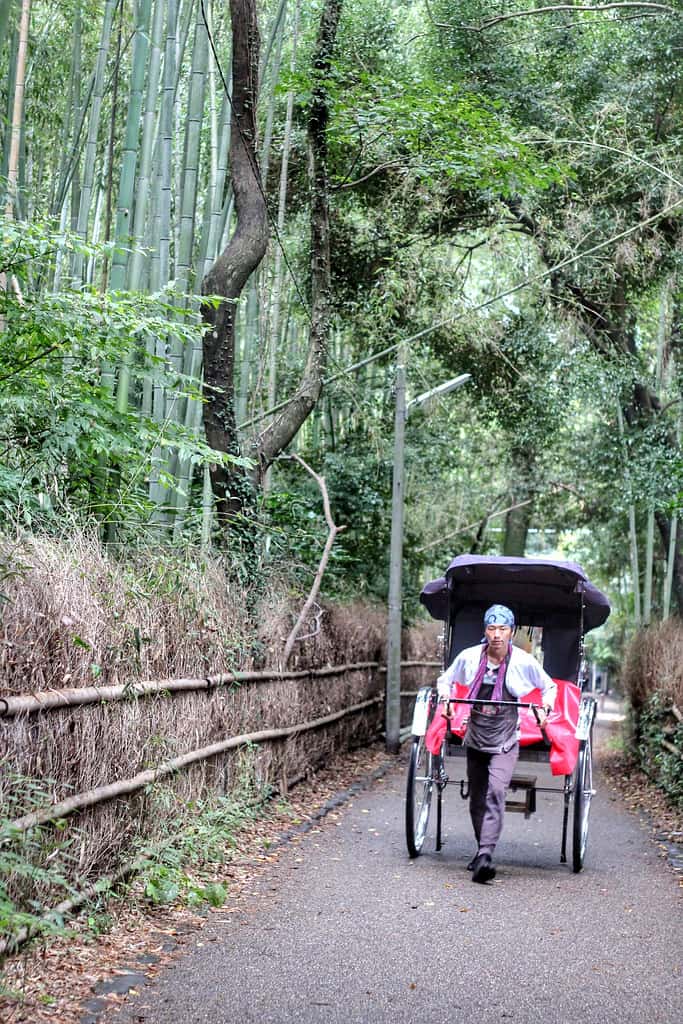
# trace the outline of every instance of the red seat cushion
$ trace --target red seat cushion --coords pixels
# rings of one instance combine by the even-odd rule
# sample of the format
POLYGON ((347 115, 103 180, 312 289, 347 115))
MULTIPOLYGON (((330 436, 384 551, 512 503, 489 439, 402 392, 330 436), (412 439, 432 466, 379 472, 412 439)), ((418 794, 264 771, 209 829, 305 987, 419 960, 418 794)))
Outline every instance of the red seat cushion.
MULTIPOLYGON (((567 680, 555 679, 558 689, 555 707, 547 722, 546 731, 551 743, 549 758, 552 775, 568 775, 572 773, 577 759, 579 742, 575 735, 578 718, 581 692, 579 687, 567 680)), ((543 736, 537 724, 533 711, 529 707, 520 711, 520 746, 543 742, 543 736)), ((424 739, 431 754, 439 754, 446 734, 447 723, 438 709, 424 739)), ((453 716, 450 722, 451 732, 462 738, 466 730, 466 724, 471 704, 455 704, 453 708, 453 716)), ((538 689, 534 689, 523 697, 524 702, 542 705, 542 695, 538 689)), ((468 686, 456 684, 452 688, 452 696, 463 699, 467 696, 468 686)))

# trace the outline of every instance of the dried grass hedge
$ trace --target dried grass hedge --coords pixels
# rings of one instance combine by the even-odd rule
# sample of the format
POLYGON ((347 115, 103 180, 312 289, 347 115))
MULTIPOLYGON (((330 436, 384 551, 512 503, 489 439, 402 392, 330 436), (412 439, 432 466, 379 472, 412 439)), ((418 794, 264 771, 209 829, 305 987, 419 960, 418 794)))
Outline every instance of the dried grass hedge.
POLYGON ((0 591, 4 596, 0 637, 0 676, 3 693, 22 693, 54 687, 123 683, 134 679, 213 674, 240 666, 250 668, 259 651, 253 613, 257 595, 245 592, 227 577, 219 560, 206 560, 191 552, 185 557, 169 554, 151 558, 149 552, 132 554, 122 563, 107 556, 97 538, 81 532, 61 541, 31 537, 0 543, 0 591))
MULTIPOLYGON (((0 543, 0 696, 45 690, 163 678, 192 677, 278 665, 278 659, 298 611, 283 585, 248 591, 229 579, 220 561, 166 554, 132 556, 124 563, 108 556, 95 538, 82 533, 62 541, 29 537, 0 543)), ((0 797, 15 817, 26 811, 152 768, 175 756, 235 735, 307 722, 382 694, 385 674, 363 669, 332 677, 250 683, 194 693, 178 693, 63 709, 0 720, 0 797)), ((364 745, 374 740, 383 722, 380 705, 320 729, 251 750, 230 751, 198 764, 131 797, 113 800, 69 817, 57 837, 67 850, 62 867, 69 883, 79 888, 96 877, 112 873, 130 858, 137 843, 162 839, 170 824, 204 803, 238 791, 261 795, 286 788, 336 751, 364 745)), ((359 603, 318 608, 287 668, 300 669, 363 661, 384 661, 385 610, 359 603)), ((47 898, 38 882, 31 888, 19 877, 9 883, 14 896, 47 898)), ((433 658, 433 641, 414 631, 409 640, 407 657, 421 656, 425 644, 433 658)), ((56 836, 34 846, 45 854, 56 836)))
POLYGON ((662 701, 674 703, 683 711, 683 624, 681 620, 673 618, 640 631, 632 640, 627 651, 622 672, 622 683, 634 709, 638 712, 651 696, 657 693, 662 701))
POLYGON ((680 619, 671 619, 640 631, 632 640, 625 658, 622 680, 633 710, 630 744, 638 763, 652 781, 664 791, 673 806, 683 807, 683 723, 681 719, 683 708, 683 625, 680 619))

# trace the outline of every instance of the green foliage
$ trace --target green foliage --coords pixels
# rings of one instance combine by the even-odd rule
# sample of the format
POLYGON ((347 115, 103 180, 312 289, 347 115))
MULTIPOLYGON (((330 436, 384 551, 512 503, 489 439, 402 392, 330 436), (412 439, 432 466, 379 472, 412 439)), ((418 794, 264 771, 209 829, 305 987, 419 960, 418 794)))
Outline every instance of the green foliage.
MULTIPOLYGON (((228 861, 236 844, 236 834, 246 823, 256 818, 262 806, 263 796, 256 795, 249 777, 249 755, 243 761, 241 781, 231 796, 204 801, 192 800, 167 817, 166 837, 163 843, 150 848, 143 848, 135 860, 146 900, 156 904, 182 901, 194 907, 206 902, 215 908, 224 904, 228 894, 228 885, 212 876, 212 870, 228 861)), ((156 799, 164 802, 163 792, 157 787, 156 799)))
MULTIPOLYGON (((305 453, 305 457, 325 478, 334 523, 345 528, 338 534, 331 552, 323 584, 325 597, 369 596, 386 598, 391 511, 391 462, 374 454, 362 435, 347 437, 335 451, 305 453)), ((302 481, 300 468, 279 466, 278 487, 265 498, 263 509, 265 519, 264 528, 271 538, 270 557, 293 570, 304 589, 308 587, 317 568, 328 533, 319 489, 313 481, 302 481), (287 490, 281 489, 286 480, 287 490)))
POLYGON ((524 143, 501 109, 502 104, 491 104, 456 85, 422 76, 400 80, 362 74, 354 88, 349 90, 346 81, 335 100, 333 146, 338 152, 338 167, 342 164, 342 155, 357 150, 355 173, 346 171, 340 183, 364 173, 387 160, 396 164, 398 177, 409 176, 414 187, 494 190, 497 194, 514 192, 524 187, 544 188, 559 181, 559 173, 524 143))
POLYGON ((683 724, 672 716, 669 709, 658 694, 654 692, 648 699, 638 715, 639 739, 638 751, 642 766, 675 805, 683 808, 683 724), (663 745, 663 741, 667 743, 668 747, 663 745))
POLYGON ((17 817, 50 802, 49 780, 36 781, 13 774, 8 764, 0 765, 3 771, 3 812, 0 818, 0 939, 10 940, 24 927, 36 936, 68 934, 62 914, 49 912, 66 896, 73 895, 73 868, 77 858, 73 851, 79 837, 71 831, 69 839, 63 838, 61 825, 35 827, 25 831, 18 830, 12 823, 17 817))
POLYGON ((0 360, 0 521, 11 523, 19 519, 26 525, 48 524, 57 511, 76 506, 85 517, 146 520, 150 513, 146 488, 154 457, 158 461, 169 451, 197 463, 220 459, 245 462, 213 452, 196 434, 168 418, 159 423, 133 409, 122 413, 111 384, 122 361, 132 366, 132 392, 139 394, 144 386, 169 388, 179 401, 199 398, 199 382, 169 368, 167 361, 145 353, 145 338, 167 338, 171 322, 174 337, 190 345, 200 328, 196 318, 164 296, 96 292, 89 290, 54 292, 33 289, 38 266, 57 249, 65 251, 65 239, 38 228, 8 225, 0 243, 0 264, 8 275, 15 275, 22 291, 21 299, 11 291, 0 296, 0 312, 7 324, 0 360))

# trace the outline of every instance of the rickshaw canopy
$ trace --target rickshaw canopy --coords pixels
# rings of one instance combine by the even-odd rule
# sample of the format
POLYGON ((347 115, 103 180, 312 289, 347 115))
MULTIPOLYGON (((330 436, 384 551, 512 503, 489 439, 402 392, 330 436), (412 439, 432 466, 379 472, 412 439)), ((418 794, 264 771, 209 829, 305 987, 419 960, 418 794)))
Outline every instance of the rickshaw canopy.
POLYGON ((581 566, 573 562, 546 559, 465 554, 453 559, 443 576, 426 584, 419 597, 432 617, 447 622, 451 630, 448 657, 452 657, 464 647, 477 643, 481 637, 483 612, 493 603, 507 604, 513 611, 517 625, 543 627, 544 668, 554 677, 575 680, 579 665, 579 646, 582 635, 606 622, 610 612, 609 600, 589 579, 581 566))

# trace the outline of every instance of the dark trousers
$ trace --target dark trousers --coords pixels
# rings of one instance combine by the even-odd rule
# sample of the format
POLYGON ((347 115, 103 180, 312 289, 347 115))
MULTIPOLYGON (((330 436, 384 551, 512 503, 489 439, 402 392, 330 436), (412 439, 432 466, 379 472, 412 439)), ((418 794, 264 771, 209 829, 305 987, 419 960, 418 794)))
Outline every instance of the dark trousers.
POLYGON ((506 794, 519 753, 519 744, 516 743, 508 752, 496 754, 486 753, 467 747, 467 768, 469 787, 469 802, 471 819, 478 846, 478 852, 493 854, 494 850, 502 831, 505 809, 506 794))

